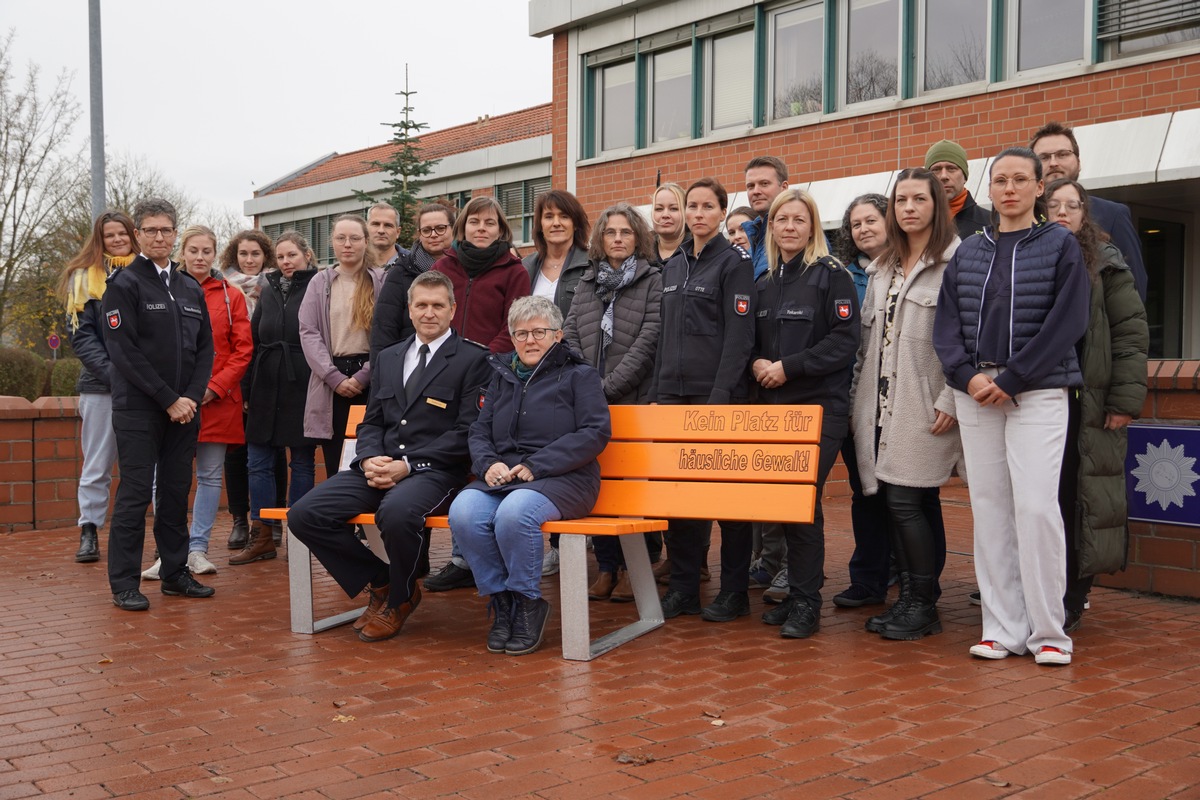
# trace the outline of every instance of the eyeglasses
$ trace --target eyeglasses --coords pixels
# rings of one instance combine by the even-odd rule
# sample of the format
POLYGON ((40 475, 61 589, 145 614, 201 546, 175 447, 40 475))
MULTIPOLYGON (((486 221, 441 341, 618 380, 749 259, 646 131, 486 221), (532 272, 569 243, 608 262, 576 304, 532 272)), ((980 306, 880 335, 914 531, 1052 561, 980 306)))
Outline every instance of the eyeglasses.
POLYGON ((1054 212, 1064 208, 1069 211, 1076 212, 1082 210, 1082 203, 1078 201, 1072 200, 1064 201, 1052 200, 1047 203, 1048 210, 1054 212))
POLYGON ((532 337, 536 341, 543 341, 546 337, 560 329, 550 328, 536 328, 531 330, 516 330, 511 332, 511 337, 514 341, 523 343, 527 341, 532 337))
POLYGON ((172 235, 175 231, 175 227, 165 227, 161 228, 140 228, 139 231, 150 240, 156 239, 160 236, 166 237, 172 235))
POLYGON ((1016 191, 1020 191, 1025 189, 1033 182, 1033 178, 1023 175, 1018 175, 1011 178, 1001 177, 991 179, 990 185, 993 190, 1001 191, 1005 190, 1010 183, 1016 191))
POLYGON ((449 230, 450 226, 447 224, 438 224, 440 225, 429 226, 420 228, 419 231, 420 235, 427 237, 436 235, 439 236, 443 235, 449 230))
POLYGON ((333 237, 332 241, 337 244, 341 245, 347 243, 347 242, 357 244, 363 242, 366 238, 360 235, 356 236, 340 235, 333 237))
POLYGON ((1061 162, 1073 157, 1077 157, 1077 154, 1071 150, 1062 150, 1058 151, 1042 153, 1037 156, 1044 163, 1049 163, 1052 159, 1061 162))
POLYGON ((633 229, 617 229, 607 228, 602 231, 603 237, 608 239, 625 238, 631 238, 635 235, 633 229))

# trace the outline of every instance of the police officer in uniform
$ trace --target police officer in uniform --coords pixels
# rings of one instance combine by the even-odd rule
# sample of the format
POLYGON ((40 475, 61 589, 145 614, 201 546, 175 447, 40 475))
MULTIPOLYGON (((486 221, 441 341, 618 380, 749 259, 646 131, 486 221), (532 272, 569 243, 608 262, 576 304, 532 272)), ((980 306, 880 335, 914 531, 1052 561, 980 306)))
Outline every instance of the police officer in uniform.
POLYGON ((850 272, 830 255, 815 200, 807 193, 790 187, 776 196, 767 214, 765 242, 769 271, 757 281, 757 307, 751 371, 759 387, 761 403, 822 405, 823 415, 813 524, 783 524, 786 541, 789 597, 781 604, 763 614, 763 623, 781 626, 781 637, 796 639, 808 638, 819 630, 824 557, 824 531, 821 498, 824 483, 848 433, 851 383, 860 337, 859 299, 850 272))
POLYGON ((363 642, 381 641, 395 636, 421 600, 421 587, 417 584, 418 564, 428 535, 423 518, 448 504, 449 499, 466 483, 469 469, 468 429, 478 416, 482 389, 490 379, 486 348, 457 336, 449 327, 455 311, 453 284, 446 274, 432 270, 415 277, 408 291, 409 312, 416 334, 381 351, 372 378, 365 417, 357 432, 356 458, 349 469, 340 471, 305 495, 288 512, 289 531, 307 546, 351 598, 369 588, 368 608, 353 626, 363 642), (388 564, 362 545, 346 520, 362 513, 374 513, 388 554, 388 564))
POLYGON ((114 606, 131 612, 149 609, 149 601, 139 590, 146 510, 152 499, 157 473, 157 494, 153 532, 161 559, 162 595, 209 598, 215 591, 196 582, 186 567, 188 543, 187 504, 199 427, 199 407, 212 369, 213 347, 205 300, 199 284, 168 258, 175 243, 177 218, 174 207, 162 198, 140 201, 133 214, 140 253, 129 266, 112 272, 103 299, 105 339, 111 361, 110 375, 113 397, 113 425, 117 442, 120 477, 110 531, 108 567, 114 606))

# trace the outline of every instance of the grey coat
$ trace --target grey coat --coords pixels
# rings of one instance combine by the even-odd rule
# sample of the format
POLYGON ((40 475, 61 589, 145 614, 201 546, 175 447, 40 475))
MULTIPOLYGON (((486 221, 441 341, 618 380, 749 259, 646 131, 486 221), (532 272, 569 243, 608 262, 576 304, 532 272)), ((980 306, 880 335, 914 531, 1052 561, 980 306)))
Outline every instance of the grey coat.
MULTIPOLYGON (((613 340, 604 356, 602 373, 605 396, 609 404, 636 404, 648 402, 661 323, 662 274, 659 269, 639 258, 632 283, 620 291, 615 299, 613 340)), ((588 363, 600 369, 602 335, 600 325, 605 306, 596 295, 596 264, 591 264, 578 283, 571 308, 564 323, 564 341, 573 349, 582 354, 588 363)))
POLYGON ((938 487, 947 481, 956 465, 960 476, 966 476, 961 443, 957 426, 937 436, 929 432, 939 410, 954 417, 954 400, 933 347, 933 327, 944 268, 959 243, 956 238, 938 263, 919 262, 905 278, 898 295, 893 328, 893 360, 882 366, 890 382, 890 409, 878 418, 880 370, 887 297, 896 265, 873 262, 867 269, 869 280, 862 308, 862 333, 852 389, 852 427, 864 495, 877 494, 880 481, 907 487, 938 487), (881 430, 877 453, 874 434, 877 424, 881 430))

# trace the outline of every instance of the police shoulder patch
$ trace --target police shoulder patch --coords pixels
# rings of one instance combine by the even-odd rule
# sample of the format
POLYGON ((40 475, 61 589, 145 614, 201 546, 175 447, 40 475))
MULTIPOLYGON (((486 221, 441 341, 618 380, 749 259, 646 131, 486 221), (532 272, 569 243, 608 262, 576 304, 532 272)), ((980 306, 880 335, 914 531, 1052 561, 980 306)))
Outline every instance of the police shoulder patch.
POLYGON ((750 306, 750 297, 746 294, 735 294, 734 298, 735 312, 739 315, 744 316, 748 314, 750 306))
POLYGON ((121 315, 119 310, 111 310, 106 313, 106 319, 108 328, 114 330, 119 328, 121 324, 121 315))
POLYGON ((851 318, 853 312, 852 305, 852 301, 849 299, 837 299, 835 302, 835 312, 838 318, 843 320, 851 318))

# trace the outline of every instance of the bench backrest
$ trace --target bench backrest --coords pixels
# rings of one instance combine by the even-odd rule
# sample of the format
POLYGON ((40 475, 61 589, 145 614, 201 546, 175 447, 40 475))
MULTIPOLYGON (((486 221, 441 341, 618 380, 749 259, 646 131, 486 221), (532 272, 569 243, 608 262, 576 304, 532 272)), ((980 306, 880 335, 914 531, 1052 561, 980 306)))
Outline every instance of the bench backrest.
MULTIPOLYGON (((592 513, 598 516, 620 516, 740 520, 811 523, 815 504, 822 410, 820 406, 752 406, 748 405, 652 406, 611 405, 612 439, 599 458, 602 477, 601 492, 592 513)), ((351 407, 343 463, 349 463, 350 445, 366 410, 362 405, 351 407)))

